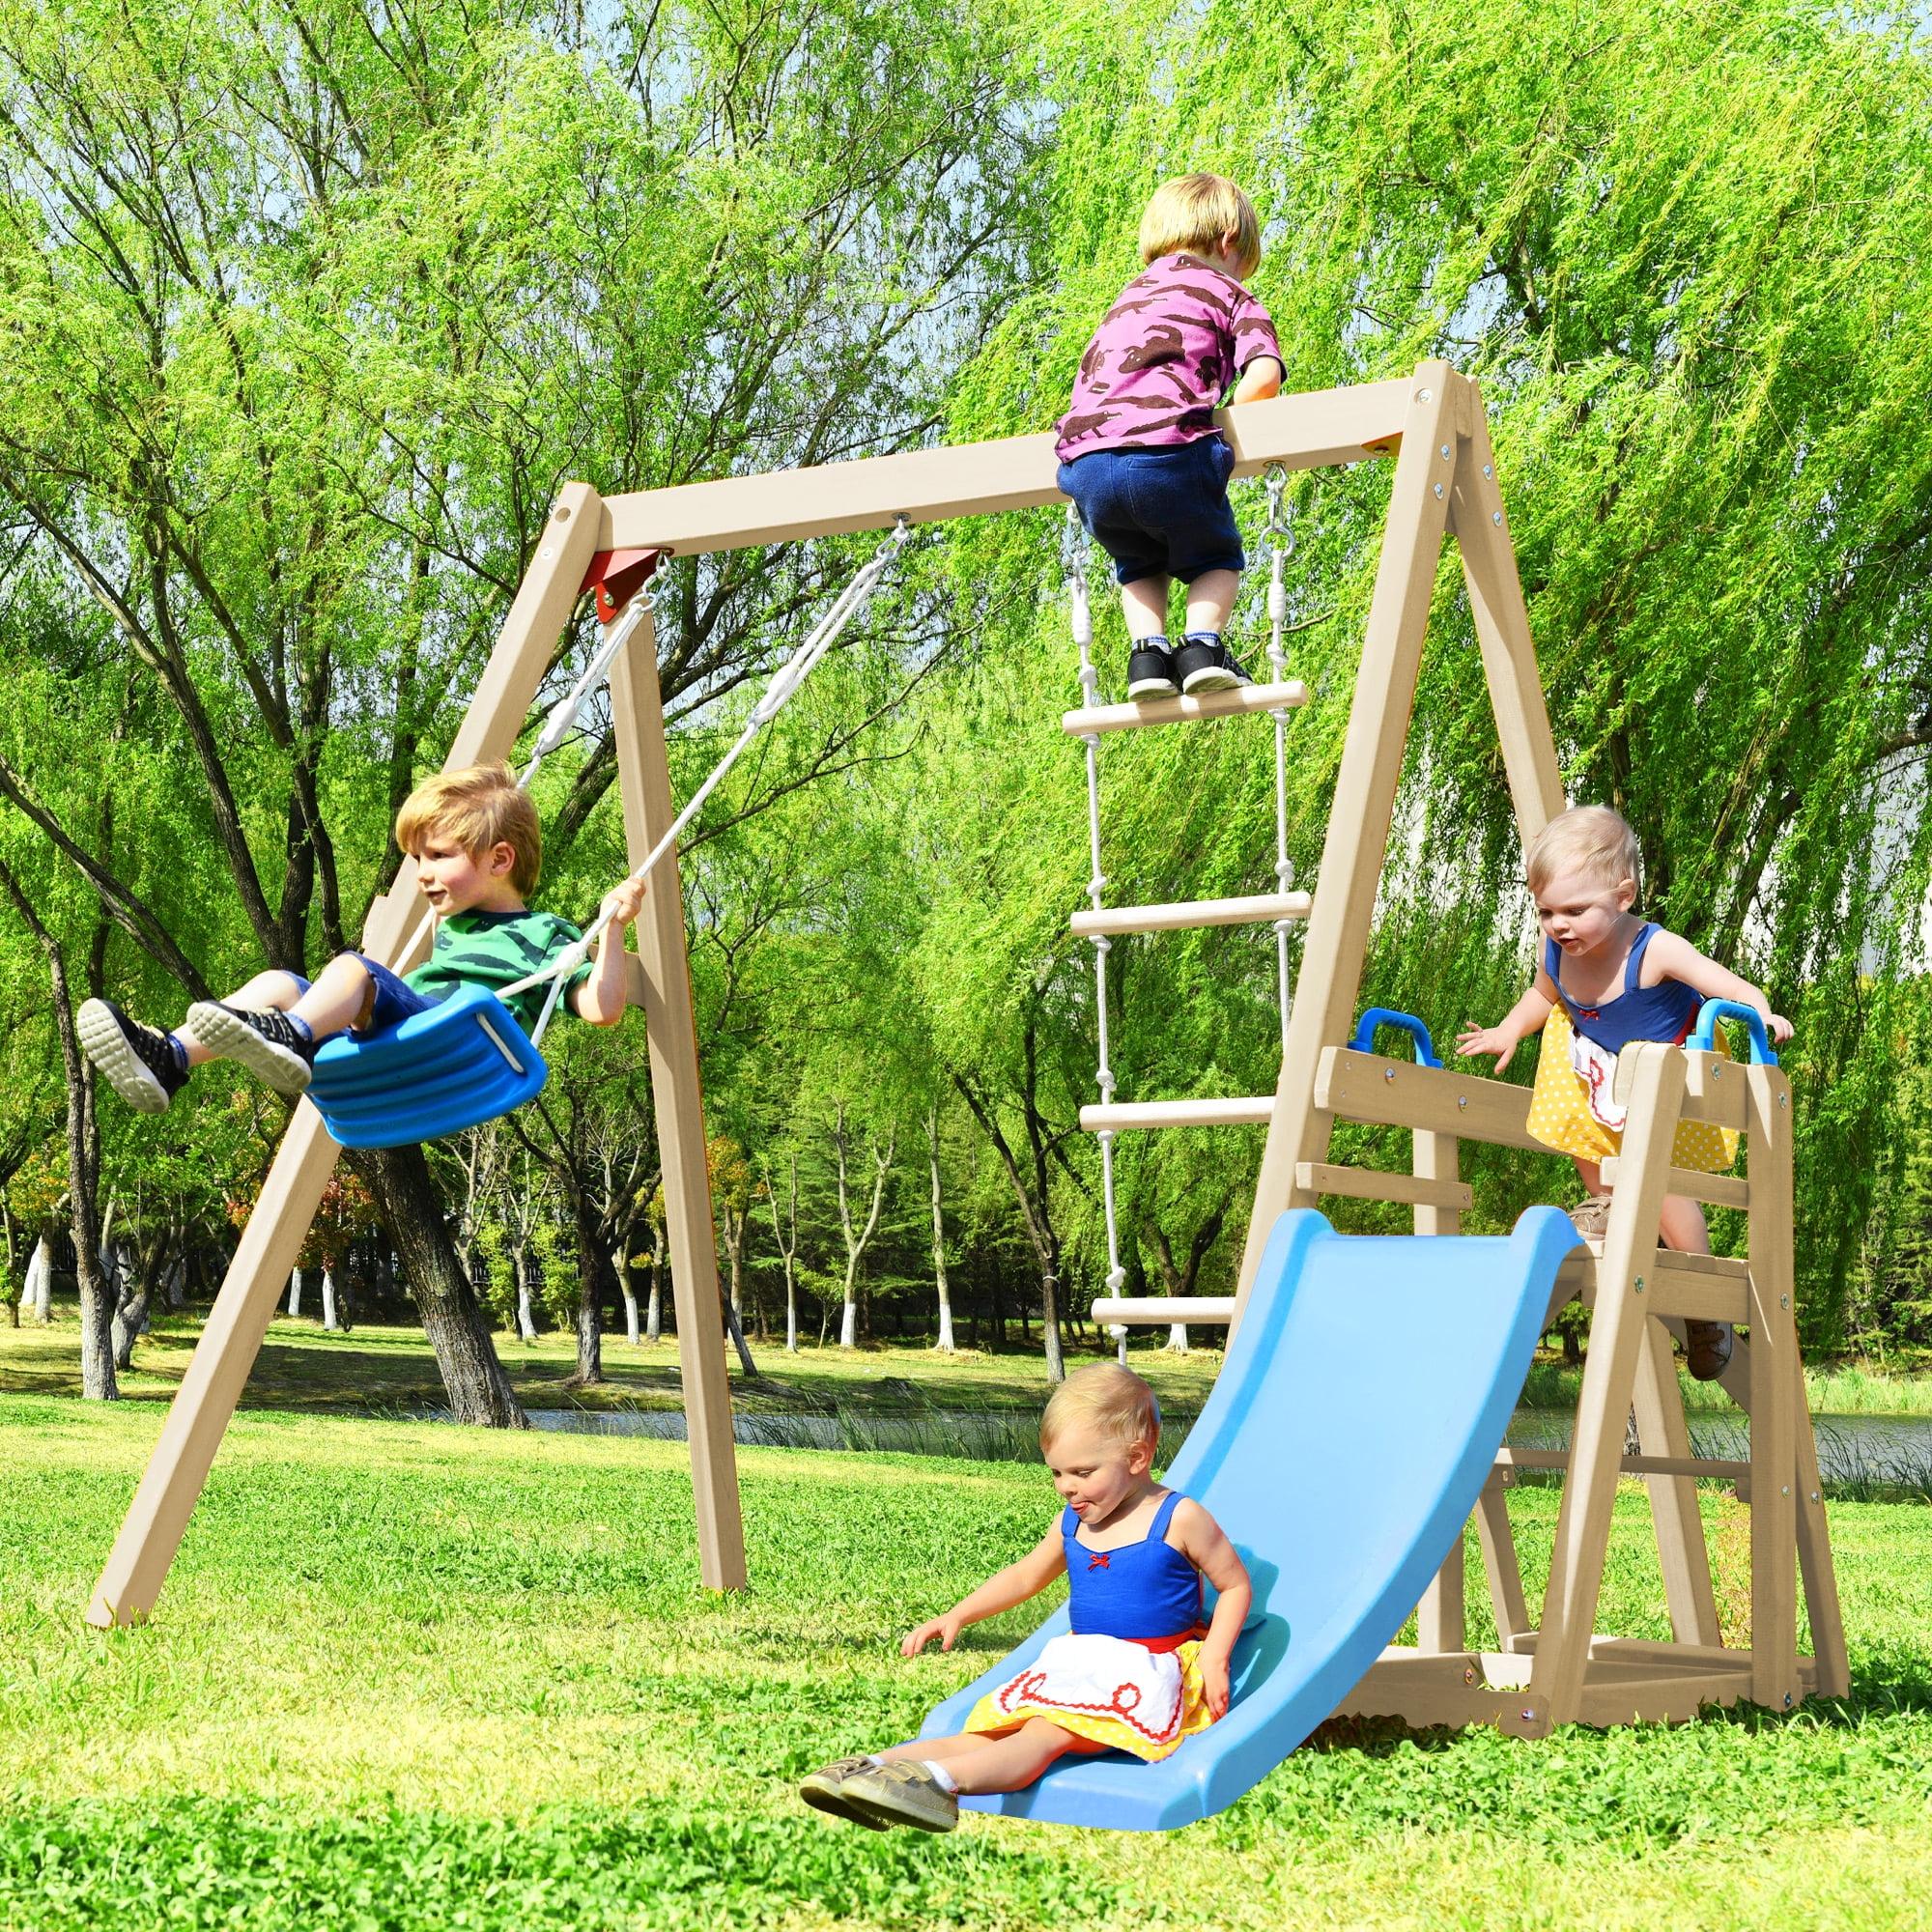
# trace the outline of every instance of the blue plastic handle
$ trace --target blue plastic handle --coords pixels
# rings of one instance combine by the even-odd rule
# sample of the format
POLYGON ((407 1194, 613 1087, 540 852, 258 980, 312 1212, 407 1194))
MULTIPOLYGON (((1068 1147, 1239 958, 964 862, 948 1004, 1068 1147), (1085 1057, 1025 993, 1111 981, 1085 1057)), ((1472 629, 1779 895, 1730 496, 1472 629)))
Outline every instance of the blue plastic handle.
POLYGON ((1371 1052, 1376 1030, 1384 1025, 1397 1027, 1410 1034, 1415 1041, 1417 1065, 1439 1069, 1443 1065, 1434 1052, 1431 1036, 1425 1023, 1415 1016, 1386 1008, 1375 1007, 1364 1011, 1349 1043, 1350 1051, 1371 1052))
POLYGON ((1686 1043, 1687 1050, 1709 1051, 1714 1046, 1716 1023, 1720 1018, 1738 1019, 1747 1024, 1749 1037, 1749 1059, 1751 1065, 1777 1065, 1777 1056, 1771 1046, 1763 1020, 1754 1009, 1740 1003, 1721 999, 1708 999, 1700 1009, 1694 1030, 1686 1043))

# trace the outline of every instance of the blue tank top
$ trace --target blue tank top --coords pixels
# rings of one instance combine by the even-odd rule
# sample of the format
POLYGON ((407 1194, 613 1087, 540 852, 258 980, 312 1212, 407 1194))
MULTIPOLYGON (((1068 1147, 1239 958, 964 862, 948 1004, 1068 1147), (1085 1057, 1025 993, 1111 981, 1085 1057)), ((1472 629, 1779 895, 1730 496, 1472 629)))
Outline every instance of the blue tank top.
POLYGON ((1619 996, 1600 1007, 1582 1006, 1563 990, 1559 974, 1561 951, 1554 940, 1546 940, 1545 971, 1557 988, 1575 1030, 1611 1053, 1636 1040, 1681 1043, 1689 1036, 1703 997, 1685 982, 1665 980, 1651 988, 1638 985, 1642 958, 1649 942, 1662 927, 1648 922, 1642 924, 1625 962, 1624 988, 1619 996))
POLYGON ((1129 1639, 1159 1640, 1179 1636, 1201 1623, 1204 1581, 1192 1563, 1164 1538, 1180 1494, 1171 1491, 1160 1506, 1146 1536, 1138 1542, 1105 1550, 1093 1549, 1077 1541, 1078 1517, 1070 1506, 1064 1511, 1061 1522, 1069 1582, 1070 1630, 1079 1634, 1101 1634, 1129 1639))

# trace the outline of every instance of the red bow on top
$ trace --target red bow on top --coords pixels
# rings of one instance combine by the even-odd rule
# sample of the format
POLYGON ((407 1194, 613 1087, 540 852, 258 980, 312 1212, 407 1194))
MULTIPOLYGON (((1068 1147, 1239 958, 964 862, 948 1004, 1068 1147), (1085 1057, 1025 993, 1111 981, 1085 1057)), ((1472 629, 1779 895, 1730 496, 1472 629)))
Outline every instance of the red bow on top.
POLYGON ((1090 1561, 1088 1567, 1090 1572, 1095 1569, 1110 1569, 1110 1552, 1090 1552, 1090 1561))

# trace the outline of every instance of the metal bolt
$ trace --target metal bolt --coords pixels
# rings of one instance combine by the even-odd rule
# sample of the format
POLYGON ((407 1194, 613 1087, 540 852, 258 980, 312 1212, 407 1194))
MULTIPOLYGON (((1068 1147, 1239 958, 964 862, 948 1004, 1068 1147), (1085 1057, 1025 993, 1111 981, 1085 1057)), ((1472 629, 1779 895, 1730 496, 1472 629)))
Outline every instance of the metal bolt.
POLYGON ((1440 499, 1444 494, 1444 487, 1439 483, 1434 486, 1434 493, 1436 498, 1440 499))
POLYGON ((1492 524, 1499 526, 1502 525, 1503 519, 1501 511, 1492 512, 1492 524))
POLYGON ((1397 1076, 1395 1070, 1392 1066, 1385 1069, 1384 1074, 1385 1081, 1389 1082, 1393 1082, 1397 1076))
POLYGON ((540 558, 548 559, 554 557, 554 547, 546 546, 539 549, 539 554, 540 558))
POLYGON ((1475 1680, 1475 1671, 1473 1665, 1466 1666, 1463 1675, 1465 1685, 1473 1684, 1475 1680))
POLYGON ((1791 1494, 1790 1485, 1781 1486, 1780 1494, 1787 1497, 1791 1494))
POLYGON ((1820 1493, 1816 1490, 1809 1492, 1809 1501, 1815 1504, 1820 1501, 1820 1493))
POLYGON ((1521 1719, 1526 1722, 1534 1721, 1535 1714, 1533 1708, 1523 1708, 1520 1713, 1521 1719))
POLYGON ((1780 1297, 1780 1307, 1788 1310, 1791 1304, 1789 1294, 1785 1294, 1780 1297))
POLYGON ((1492 466, 1485 463, 1482 473, 1486 479, 1492 479, 1493 475, 1492 466))
POLYGON ((1713 1061, 1710 1069, 1710 1077, 1714 1080, 1721 1076, 1722 1068, 1722 1064, 1713 1061))
POLYGON ((1785 1108, 1788 1104, 1788 1094, 1779 1094, 1777 1103, 1780 1108, 1785 1108))
POLYGON ((1793 1693, 1787 1692, 1783 1698, 1783 1706, 1786 1710, 1792 1708, 1794 1701, 1793 1693))
POLYGON ((1424 387, 1418 391, 1416 399, 1420 402, 1427 403, 1433 399, 1433 393, 1431 389, 1424 387))
POLYGON ((1440 455, 1446 462, 1451 456, 1451 445, 1446 443, 1440 446, 1440 455))
POLYGON ((1645 1282, 1643 1277, 1640 1275, 1635 1278, 1634 1285, 1634 1293, 1641 1294, 1645 1291, 1645 1282))
POLYGON ((1458 1095, 1457 1102, 1459 1110, 1465 1110, 1468 1104, 1466 1096, 1458 1095))

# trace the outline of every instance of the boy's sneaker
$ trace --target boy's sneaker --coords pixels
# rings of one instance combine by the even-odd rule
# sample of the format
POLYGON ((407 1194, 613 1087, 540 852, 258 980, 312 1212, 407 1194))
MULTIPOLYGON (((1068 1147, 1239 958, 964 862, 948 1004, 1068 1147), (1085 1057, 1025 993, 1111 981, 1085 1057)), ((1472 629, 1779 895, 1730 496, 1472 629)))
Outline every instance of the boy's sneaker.
POLYGON ((844 1778, 838 1792, 845 1804, 882 1825, 904 1825, 935 1833, 950 1833, 957 1827, 959 1809, 956 1796, 944 1788, 928 1770, 917 1762, 893 1761, 844 1778))
POLYGON ((187 1080, 187 1067, 168 1035, 129 1018, 115 1003, 102 999, 89 999, 77 1009, 76 1028, 83 1052, 125 1102, 141 1114, 159 1114, 167 1110, 172 1096, 187 1080))
POLYGON ((1690 1375, 1700 1381, 1717 1380, 1730 1362, 1734 1339, 1733 1325, 1727 1322, 1686 1320, 1687 1360, 1690 1375))
POLYGON ((315 1047, 313 1040, 282 1011, 271 1009, 243 1009, 213 1002, 201 1002, 189 1007, 185 1024, 195 1038, 218 1057, 233 1059, 275 1091, 291 1098, 304 1093, 310 1084, 315 1047))
POLYGON ((840 1817, 874 1831, 888 1829, 884 1824, 847 1802, 842 1793, 842 1785, 857 1776, 878 1769, 870 1757, 859 1756, 835 1761, 811 1773, 800 1782, 799 1794, 805 1803, 831 1815, 840 1817))
POLYGON ((1140 701, 1178 695, 1179 687, 1176 678, 1174 656, 1164 637, 1151 637, 1134 644, 1129 657, 1127 696, 1130 701, 1140 701))
POLYGON ((1173 657, 1183 694, 1197 696, 1231 690, 1252 683, 1250 676, 1227 649, 1218 634, 1208 632, 1189 632, 1173 657))

